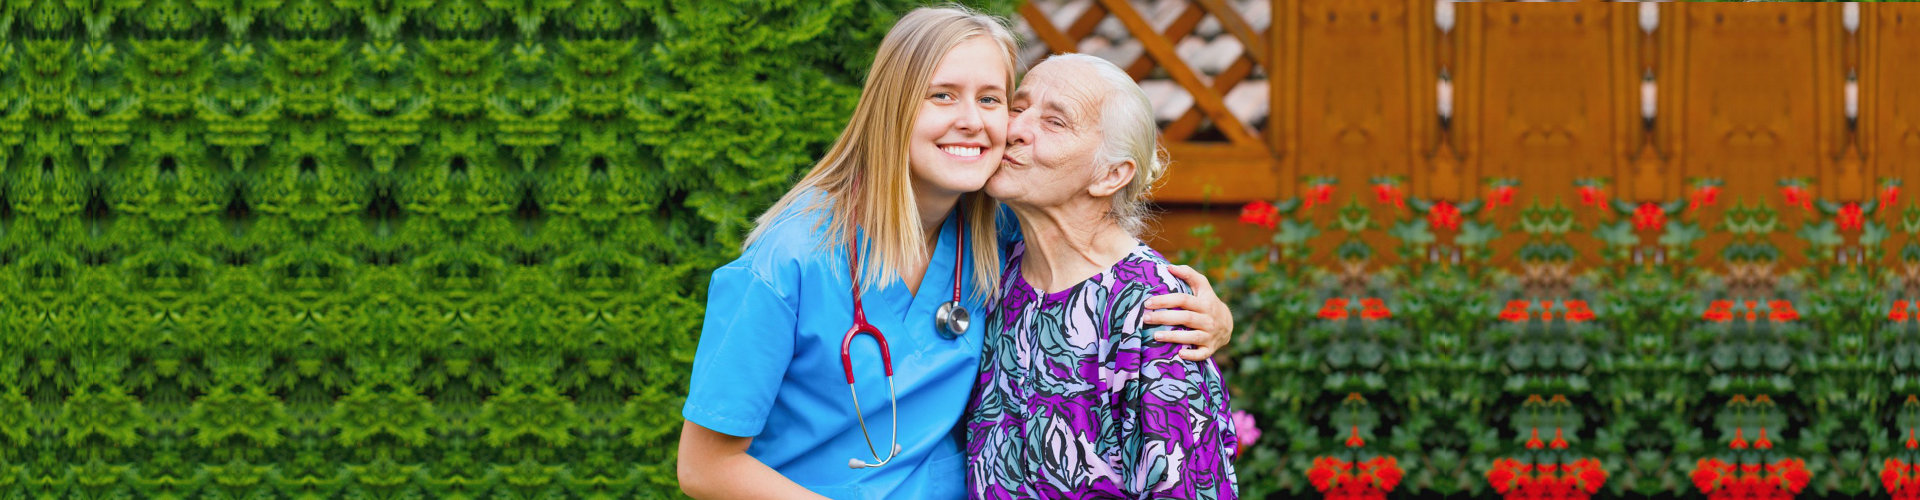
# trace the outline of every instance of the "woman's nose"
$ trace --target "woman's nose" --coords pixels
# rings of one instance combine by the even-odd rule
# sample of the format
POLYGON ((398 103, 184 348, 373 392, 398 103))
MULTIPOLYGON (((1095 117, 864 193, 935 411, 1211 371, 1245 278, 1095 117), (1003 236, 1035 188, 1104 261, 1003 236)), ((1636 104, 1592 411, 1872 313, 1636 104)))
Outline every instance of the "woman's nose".
POLYGON ((955 127, 963 131, 970 132, 981 130, 984 126, 982 111, 976 106, 966 106, 961 115, 956 121, 955 127))

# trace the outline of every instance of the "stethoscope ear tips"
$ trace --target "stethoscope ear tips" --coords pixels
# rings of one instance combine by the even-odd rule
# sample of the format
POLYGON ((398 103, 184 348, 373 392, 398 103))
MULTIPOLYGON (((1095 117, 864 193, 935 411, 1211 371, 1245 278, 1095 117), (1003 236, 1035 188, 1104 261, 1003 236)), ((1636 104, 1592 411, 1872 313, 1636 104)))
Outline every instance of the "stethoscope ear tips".
POLYGON ((849 467, 855 469, 865 468, 867 464, 863 461, 859 459, 850 459, 848 463, 849 467))

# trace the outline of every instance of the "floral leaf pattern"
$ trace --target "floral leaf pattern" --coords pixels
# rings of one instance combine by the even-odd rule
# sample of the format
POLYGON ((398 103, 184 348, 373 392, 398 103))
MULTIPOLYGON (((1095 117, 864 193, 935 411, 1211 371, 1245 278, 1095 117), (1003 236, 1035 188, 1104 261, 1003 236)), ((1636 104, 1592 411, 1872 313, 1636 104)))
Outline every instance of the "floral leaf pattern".
POLYGON ((1168 272, 1169 262, 1144 243, 1108 270, 1058 293, 1038 291, 1020 276, 1025 244, 1016 242, 1006 265, 1001 293, 988 317, 989 331, 967 419, 968 489, 975 498, 1238 498, 1234 465, 1236 436, 1224 382, 1213 361, 1191 362, 1177 357, 1181 346, 1153 340, 1154 329, 1143 324, 1145 299, 1158 294, 1192 292, 1168 272))

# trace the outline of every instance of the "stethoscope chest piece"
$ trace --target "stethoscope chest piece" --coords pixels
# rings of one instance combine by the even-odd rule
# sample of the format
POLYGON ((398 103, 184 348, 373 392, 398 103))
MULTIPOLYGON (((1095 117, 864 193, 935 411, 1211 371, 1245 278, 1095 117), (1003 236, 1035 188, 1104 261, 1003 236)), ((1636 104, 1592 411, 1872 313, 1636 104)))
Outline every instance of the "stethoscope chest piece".
POLYGON ((950 340, 959 337, 967 331, 970 319, 968 311, 956 301, 949 301, 942 304, 936 312, 936 332, 944 339, 950 340))

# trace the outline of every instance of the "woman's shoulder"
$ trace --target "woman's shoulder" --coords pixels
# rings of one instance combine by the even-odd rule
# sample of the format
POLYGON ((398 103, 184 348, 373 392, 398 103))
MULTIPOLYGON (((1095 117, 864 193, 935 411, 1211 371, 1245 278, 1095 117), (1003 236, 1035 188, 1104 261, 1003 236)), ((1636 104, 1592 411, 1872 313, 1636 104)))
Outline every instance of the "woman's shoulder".
POLYGON ((1130 253, 1115 266, 1116 279, 1145 285, 1152 294, 1181 293, 1192 293, 1191 288, 1183 281, 1174 276, 1169 269, 1174 266, 1159 252, 1144 242, 1139 242, 1130 253))
POLYGON ((831 207, 815 189, 799 195, 757 230, 758 234, 727 267, 745 268, 770 281, 775 281, 782 276, 794 274, 814 261, 839 254, 831 251, 835 247, 825 241, 830 231, 831 207))

